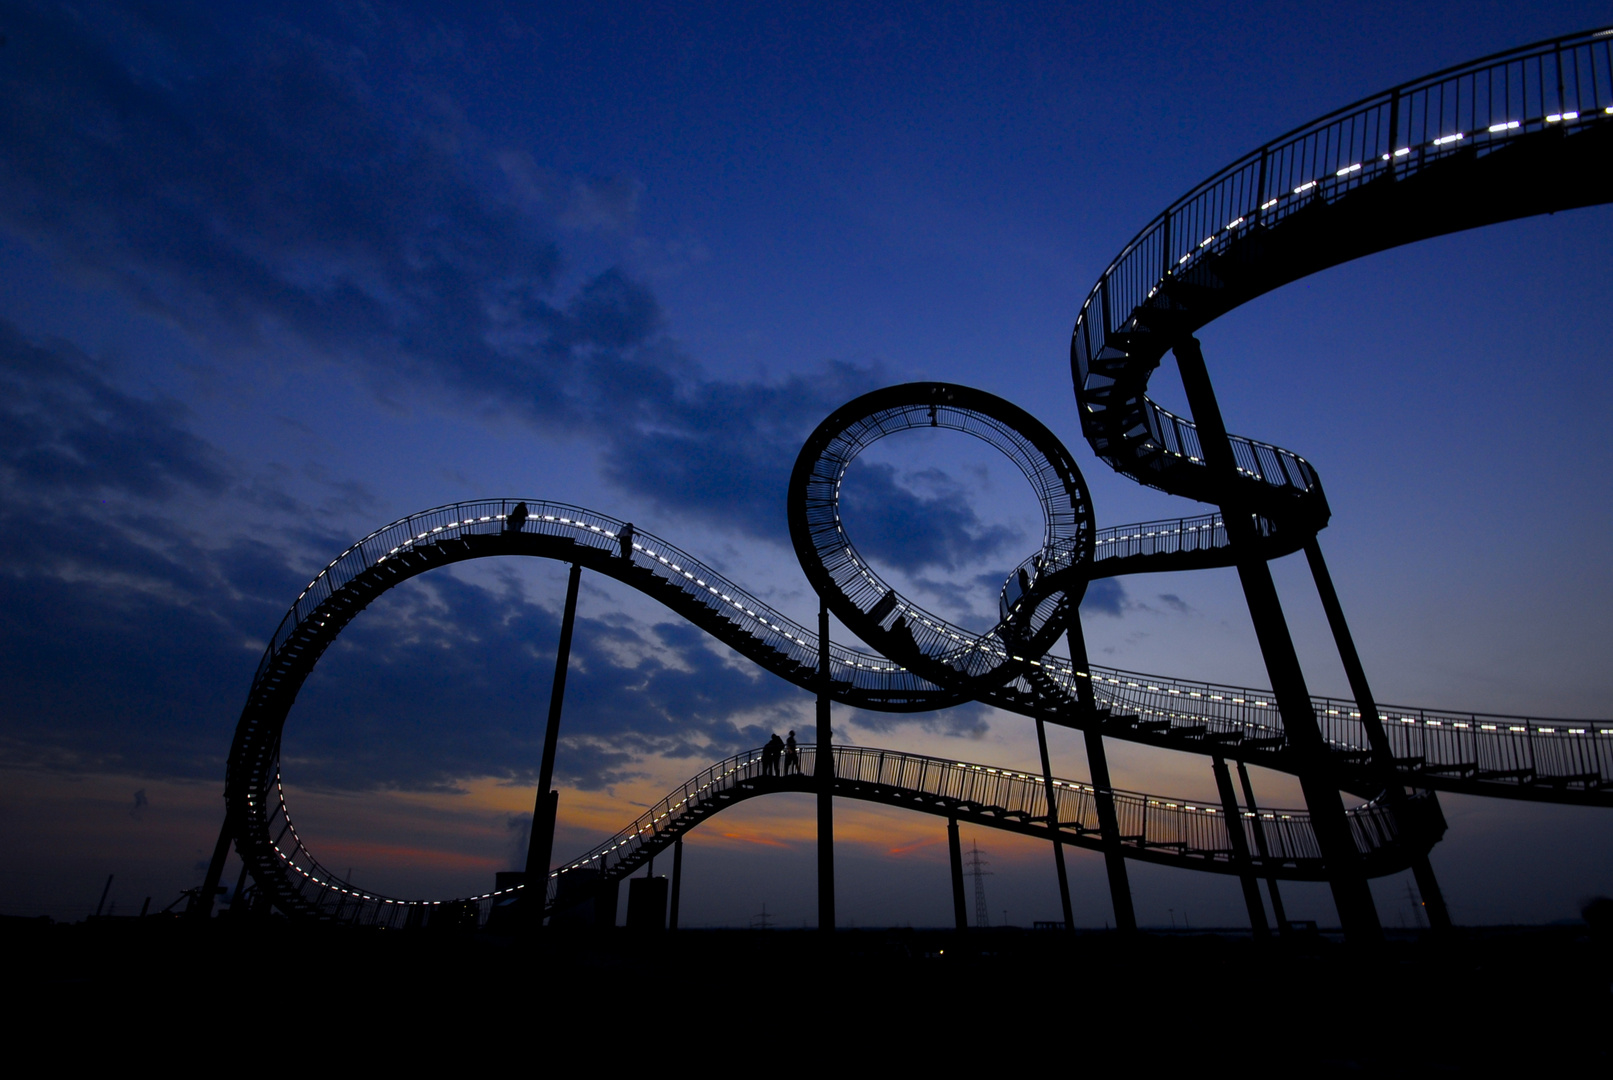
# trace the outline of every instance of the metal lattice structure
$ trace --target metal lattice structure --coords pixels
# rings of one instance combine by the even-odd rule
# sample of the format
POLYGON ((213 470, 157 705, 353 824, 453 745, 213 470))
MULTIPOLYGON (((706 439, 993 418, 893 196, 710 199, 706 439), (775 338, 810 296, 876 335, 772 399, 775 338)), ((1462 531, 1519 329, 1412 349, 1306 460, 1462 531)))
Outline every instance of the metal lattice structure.
MULTIPOLYGON (((1020 771, 878 748, 835 746, 832 776, 835 796, 884 804, 1038 838, 1051 836, 1043 777, 1020 771)), ((801 773, 778 777, 764 771, 760 748, 733 755, 692 776, 611 837, 559 865, 548 875, 545 907, 552 911, 564 904, 564 877, 575 871, 587 872, 589 887, 626 879, 714 814, 756 796, 816 790, 816 753, 804 746, 801 773)), ((404 900, 375 894, 344 881, 317 861, 296 832, 278 786, 271 820, 278 826, 285 869, 322 918, 357 925, 395 928, 428 924, 437 916, 460 920, 468 907, 483 922, 493 906, 523 893, 525 884, 450 901, 404 900)), ((1241 872, 1226 813, 1212 803, 1116 790, 1128 858, 1231 875, 1241 872)), ((1287 880, 1320 880, 1326 871, 1307 812, 1301 810, 1265 808, 1244 812, 1230 826, 1242 835, 1259 875, 1287 880)), ((1408 853, 1396 819, 1381 803, 1367 803, 1351 811, 1353 836, 1375 874, 1404 870, 1408 853)), ((1057 778, 1054 826, 1065 843, 1094 850, 1102 847, 1093 786, 1057 778)), ((1427 802, 1426 813, 1436 816, 1418 836, 1425 845, 1443 830, 1436 803, 1427 802)))
MULTIPOLYGON (((281 733, 303 682, 338 633, 380 594, 422 572, 472 558, 517 555, 565 561, 631 585, 772 673, 843 704, 898 713, 934 709, 969 700, 1091 733, 1210 756, 1290 772, 1373 801, 1345 814, 1334 797, 1332 816, 1265 811, 1229 831, 1230 794, 1218 808, 889 751, 834 747, 834 792, 1096 847, 1104 798, 1112 799, 1117 821, 1105 843, 1128 858, 1268 877, 1321 878, 1328 858, 1373 874, 1401 868, 1443 830, 1433 799, 1404 796, 1404 787, 1613 807, 1613 721, 1566 721, 1379 705, 1351 678, 1356 701, 1310 695, 1298 679, 1265 691, 1125 672, 1050 653, 1090 579, 1117 574, 1250 564, 1302 549, 1320 566, 1314 538, 1330 515, 1317 471, 1297 453, 1215 429, 1165 411, 1147 397, 1148 378, 1166 351, 1198 348, 1192 332, 1242 303, 1309 273, 1399 244, 1532 214, 1613 201, 1613 29, 1531 45, 1404 84, 1303 126, 1234 162, 1167 208, 1106 269, 1077 318, 1070 352, 1083 433, 1101 459, 1139 482, 1223 507, 1219 513, 1098 530, 1080 473, 1062 443, 1026 412, 978 390, 933 383, 889 388, 850 402, 822 423, 802 451, 789 490, 790 531, 808 577, 832 610, 876 651, 832 644, 674 545, 605 514, 539 499, 459 502, 409 516, 375 531, 336 557, 295 599, 263 654, 237 729, 226 774, 227 830, 262 893, 286 914, 393 925, 426 918, 442 903, 379 898, 320 867, 291 823, 279 777, 281 733), (886 434, 917 426, 956 429, 1004 451, 1031 483, 1045 515, 1044 541, 1004 581, 998 625, 983 635, 950 625, 895 593, 857 552, 838 518, 839 483, 858 452, 886 434)), ((566 866, 623 875, 724 804, 815 780, 758 775, 753 754, 718 763, 612 841, 566 866)), ((488 905, 493 893, 449 904, 488 905)))
MULTIPOLYGON (((1198 328, 1257 296, 1320 270, 1395 246, 1512 219, 1607 202, 1613 195, 1613 33, 1606 29, 1570 35, 1501 53, 1409 82, 1312 121, 1243 156, 1178 199, 1138 234, 1108 266, 1082 306, 1072 335, 1071 359, 1084 435, 1100 458, 1125 475, 1173 494, 1214 502, 1197 425, 1147 398, 1147 380, 1165 352, 1198 328)), ((1250 500, 1291 526, 1313 531, 1328 520, 1327 503, 1313 466, 1293 451, 1234 435, 1232 445, 1250 500)))

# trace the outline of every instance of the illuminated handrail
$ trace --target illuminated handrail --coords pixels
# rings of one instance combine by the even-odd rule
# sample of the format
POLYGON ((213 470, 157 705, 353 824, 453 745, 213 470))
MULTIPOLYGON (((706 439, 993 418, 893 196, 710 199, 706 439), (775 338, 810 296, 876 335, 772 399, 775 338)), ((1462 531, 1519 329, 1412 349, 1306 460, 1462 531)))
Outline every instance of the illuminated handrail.
MULTIPOLYGON (((1613 784, 1613 720, 1570 720, 1379 704, 1377 708, 1396 756, 1426 782, 1437 782, 1442 776, 1508 783, 1559 784, 1593 791, 1613 784)), ((1268 690, 1172 678, 1092 665, 1089 674, 1076 672, 1065 658, 1048 656, 1040 664, 1049 681, 1072 700, 1076 695, 1075 678, 1090 677, 1098 706, 1147 721, 1164 721, 1174 730, 1232 736, 1251 741, 1284 739, 1284 730, 1276 696, 1268 690)), ((1338 752, 1365 754, 1371 747, 1355 701, 1313 694, 1312 706, 1325 741, 1338 752)))
MULTIPOLYGON (((836 795, 896 803, 946 814, 965 813, 978 824, 1037 834, 1046 832, 1048 815, 1044 778, 1027 772, 879 748, 834 746, 836 795), (914 797, 941 800, 945 805, 910 801, 914 797)), ((675 788, 621 831, 549 872, 546 904, 553 910, 559 902, 561 878, 582 869, 606 882, 627 877, 708 816, 737 800, 791 788, 786 777, 764 775, 761 748, 724 758, 675 788)), ((1235 849, 1224 808, 1212 802, 1114 790, 1113 795, 1123 848, 1136 857, 1237 872, 1235 849)), ((331 873, 307 852, 284 810, 283 796, 272 821, 282 823, 294 842, 276 850, 311 902, 327 919, 393 929, 436 918, 441 911, 482 923, 496 904, 515 900, 525 884, 449 901, 402 900, 362 890, 331 873)), ((1237 826, 1244 836, 1244 851, 1256 852, 1255 829, 1262 832, 1267 854, 1251 856, 1250 869, 1261 874, 1306 878, 1320 873, 1321 855, 1306 811, 1264 807, 1256 814, 1240 807, 1237 826)), ((1066 842, 1097 848, 1099 828, 1095 788, 1079 781, 1055 779, 1058 829, 1066 842)), ((1352 832, 1363 857, 1389 856, 1382 873, 1400 867, 1392 858, 1399 842, 1394 814, 1375 802, 1349 810, 1352 832)), ((800 747, 800 785, 815 776, 816 748, 800 747)))
MULTIPOLYGON (((549 501, 505 499, 453 503, 410 515, 372 532, 334 558, 299 595, 282 620, 261 659, 254 682, 261 680, 292 636, 319 613, 323 604, 360 576, 385 565, 387 561, 405 559, 418 548, 474 536, 501 534, 515 506, 527 506, 522 532, 557 536, 606 552, 617 552, 624 521, 583 508, 549 501)), ((634 528, 632 565, 650 572, 717 615, 742 627, 744 636, 810 669, 818 666, 818 634, 782 614, 690 554, 654 534, 634 528)), ((879 654, 830 643, 831 679, 840 683, 894 694, 936 692, 936 687, 879 654)))
MULTIPOLYGON (((273 719, 277 700, 281 721, 294 691, 288 676, 310 669, 315 651, 369 594, 363 578, 392 562, 408 574, 446 559, 444 544, 503 534, 515 501, 453 504, 407 518, 372 534, 328 565, 298 597, 261 664, 232 752, 230 783, 242 785, 246 832, 263 841, 269 865, 277 865, 302 911, 384 926, 404 925, 430 907, 492 905, 504 894, 490 893, 453 902, 406 902, 360 890, 317 863, 290 822, 279 780, 279 722, 273 719)), ((1613 777, 1613 723, 1545 720, 1387 706, 1380 709, 1397 757, 1405 758, 1411 783, 1501 793, 1530 784, 1581 792, 1602 791, 1613 777)), ((1078 672, 1067 659, 1049 655, 1030 662, 1030 676, 992 691, 982 699, 1010 711, 1052 715, 1084 725, 1091 719, 1075 710, 1077 678, 1090 679, 1098 705, 1137 728, 1104 731, 1130 738, 1153 737, 1142 724, 1160 721, 1169 733, 1232 736, 1216 752, 1282 767, 1282 760, 1248 752, 1257 744, 1276 752, 1284 743, 1280 712, 1270 691, 1158 677, 1100 667, 1078 672)), ((803 660, 816 657, 816 638, 651 533, 634 532, 632 567, 649 571, 657 589, 674 583, 684 612, 691 598, 729 621, 707 627, 737 649, 765 623, 770 642, 792 642, 803 660)), ((525 527, 619 555, 625 523, 573 507, 531 500, 525 527)), ((1316 696, 1312 700, 1325 737, 1340 752, 1362 754, 1368 744, 1353 702, 1316 696)), ((1218 520, 1213 516, 1108 531, 1114 544, 1159 540, 1176 545, 1215 534, 1218 520)), ((832 645, 842 667, 862 663, 865 686, 887 686, 911 674, 882 658, 832 645)), ((1143 821, 1175 821, 1173 802, 1117 792, 1117 810, 1143 821)), ((1080 800, 1078 784, 1061 793, 1060 821, 1074 824, 1077 837, 1091 828, 1089 805, 1064 806, 1066 799, 1080 800)), ((757 766, 753 757, 712 767, 753 776, 757 766)), ((1156 843, 1179 847, 1181 836, 1166 841, 1142 828, 1139 853, 1156 843)), ((1030 802, 1008 804, 1004 813, 1039 816, 1030 802)), ((793 676, 801 685, 816 685, 809 665, 803 662, 793 676)), ((1033 783, 1015 798, 1043 798, 1033 783)), ((988 776, 1014 776, 986 768, 988 776)), ((803 749, 803 767, 813 752, 803 749)))
MULTIPOLYGON (((1499 53, 1395 86, 1297 128, 1235 161, 1179 198, 1133 238, 1107 267, 1081 307, 1073 335, 1072 356, 1084 430, 1101 458, 1140 482, 1160 486, 1161 476, 1140 466, 1161 456, 1189 464, 1203 463, 1194 424, 1152 403, 1141 390, 1153 361, 1174 343, 1170 335, 1150 334, 1150 327, 1180 314, 1184 296, 1222 284, 1215 269, 1221 260, 1259 259, 1259 247, 1245 242, 1321 205, 1332 204, 1378 181, 1404 182, 1457 157, 1482 157, 1545 131, 1571 132, 1613 121, 1613 29, 1572 34, 1499 53)), ((1308 494, 1318 488, 1314 471, 1297 453, 1231 435, 1239 471, 1274 488, 1308 494)))

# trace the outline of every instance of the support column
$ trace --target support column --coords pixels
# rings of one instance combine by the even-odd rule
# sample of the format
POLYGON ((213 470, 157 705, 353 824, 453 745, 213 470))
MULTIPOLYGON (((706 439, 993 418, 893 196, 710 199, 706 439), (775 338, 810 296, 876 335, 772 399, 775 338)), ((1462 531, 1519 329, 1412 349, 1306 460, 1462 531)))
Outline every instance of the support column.
POLYGON ((1402 841, 1408 845, 1411 865, 1432 928, 1440 931, 1451 927, 1450 917, 1426 850, 1416 835, 1416 819, 1410 811, 1404 785, 1401 781, 1390 744, 1329 572, 1316 537, 1312 536, 1305 545, 1305 553, 1371 747, 1374 770, 1390 799, 1402 841))
POLYGON ((1035 723, 1038 739, 1048 811, 1047 822, 1051 834, 1062 908, 1066 931, 1074 932, 1073 914, 1059 819, 1057 792, 1053 780, 1044 722, 1041 716, 1036 716, 1035 723))
POLYGON ((674 930, 678 928, 683 842, 681 836, 674 842, 673 863, 670 890, 670 902, 669 929, 674 930))
POLYGON ((835 929, 835 908, 832 798, 834 779, 834 764, 832 752, 830 720, 831 703, 830 690, 831 679, 829 613, 826 601, 820 599, 819 624, 819 680, 816 718, 817 726, 815 773, 817 784, 818 854, 818 915, 820 932, 831 935, 835 929))
MULTIPOLYGON (((1246 807, 1253 815, 1253 832, 1257 848, 1264 860, 1269 860, 1270 856, 1267 840, 1247 769, 1243 762, 1239 761, 1237 765, 1241 784, 1244 794, 1246 807)), ((1268 875, 1265 879, 1277 927, 1280 933, 1286 933, 1288 925, 1279 890, 1277 878, 1273 875, 1268 875)))
POLYGON ((524 905, 528 929, 541 928, 547 897, 547 884, 557 812, 558 792, 551 789, 581 574, 581 564, 573 564, 570 569, 543 749, 526 868, 524 905))
POLYGON ((963 932, 968 928, 967 910, 963 880, 963 866, 958 823, 956 817, 948 817, 948 837, 951 871, 951 879, 956 931, 963 932))
POLYGON ((1082 713, 1082 727, 1110 890, 1112 906, 1117 929, 1123 933, 1135 933, 1136 921, 1105 752, 1078 606, 1070 619, 1067 635, 1078 702, 1082 713))
POLYGON ((195 904, 189 912, 191 917, 201 920, 211 919, 213 908, 234 833, 230 814, 226 811, 225 819, 205 876, 202 887, 195 904))
POLYGON ((248 877, 248 869, 244 861, 243 861, 236 885, 231 897, 230 906, 227 915, 232 918, 238 918, 246 915, 246 909, 242 903, 242 899, 248 877))
POLYGON ((1316 719, 1297 655, 1266 560, 1259 553, 1254 513, 1242 502, 1236 463, 1197 340, 1189 336, 1176 344, 1174 351, 1207 466, 1218 488, 1222 516, 1292 755, 1324 861, 1342 928, 1353 941, 1381 940, 1382 931, 1344 809, 1338 779, 1316 719))
POLYGON ((1238 805, 1226 763, 1220 755, 1213 755, 1212 762, 1235 864, 1239 867, 1239 876, 1254 935, 1258 938, 1270 937, 1270 929, 1256 883, 1241 811, 1238 805))

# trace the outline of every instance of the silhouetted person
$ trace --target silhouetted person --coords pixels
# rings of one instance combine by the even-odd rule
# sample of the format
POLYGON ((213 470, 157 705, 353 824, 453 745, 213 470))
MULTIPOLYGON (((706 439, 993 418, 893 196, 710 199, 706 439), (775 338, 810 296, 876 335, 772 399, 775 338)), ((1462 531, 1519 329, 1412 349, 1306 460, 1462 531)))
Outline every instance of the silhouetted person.
POLYGON ((799 775, 801 771, 797 744, 794 731, 791 730, 785 743, 784 762, 784 775, 794 774, 799 775))
POLYGON ((506 518, 505 525, 505 532, 519 532, 530 514, 526 502, 519 502, 506 518))
POLYGON ((630 522, 624 525, 618 534, 621 558, 631 561, 635 534, 634 525, 630 522))
POLYGON ((763 775, 778 775, 779 769, 779 759, 784 747, 784 743, 777 734, 773 733, 770 739, 764 747, 763 758, 763 775))

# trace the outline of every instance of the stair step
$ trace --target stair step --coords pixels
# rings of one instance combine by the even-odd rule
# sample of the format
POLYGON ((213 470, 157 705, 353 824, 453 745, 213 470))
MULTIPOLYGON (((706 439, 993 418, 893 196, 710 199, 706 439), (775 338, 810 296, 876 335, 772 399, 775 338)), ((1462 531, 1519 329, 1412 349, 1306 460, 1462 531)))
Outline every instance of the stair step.
MULTIPOLYGON (((1473 768, 1474 779, 1488 780, 1501 779, 1517 779, 1527 782, 1534 782, 1536 771, 1532 768, 1521 768, 1501 770, 1479 770, 1473 768)), ((1434 766, 1425 771, 1437 771, 1434 766)))

